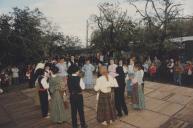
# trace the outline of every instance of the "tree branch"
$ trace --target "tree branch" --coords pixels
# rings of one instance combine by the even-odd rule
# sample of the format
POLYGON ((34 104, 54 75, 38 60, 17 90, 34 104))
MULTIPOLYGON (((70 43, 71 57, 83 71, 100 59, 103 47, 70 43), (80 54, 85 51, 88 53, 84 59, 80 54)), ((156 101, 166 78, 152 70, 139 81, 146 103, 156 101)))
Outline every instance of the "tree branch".
POLYGON ((160 16, 155 6, 155 4, 153 0, 151 0, 152 6, 156 14, 156 15, 161 22, 163 22, 163 21, 160 16))
POLYGON ((129 1, 128 1, 131 6, 132 4, 133 8, 134 6, 137 11, 135 12, 138 12, 141 16, 145 18, 146 16, 143 14, 142 13, 135 4, 129 1))

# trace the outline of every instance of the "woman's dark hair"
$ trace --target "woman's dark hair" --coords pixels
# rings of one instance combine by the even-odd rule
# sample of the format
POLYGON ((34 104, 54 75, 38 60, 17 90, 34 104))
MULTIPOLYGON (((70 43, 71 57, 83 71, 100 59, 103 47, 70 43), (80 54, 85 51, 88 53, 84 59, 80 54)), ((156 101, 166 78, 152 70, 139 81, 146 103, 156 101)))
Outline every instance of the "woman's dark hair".
POLYGON ((92 60, 88 57, 89 58, 86 58, 85 62, 90 61, 92 60))
POLYGON ((136 62, 134 65, 135 68, 136 66, 139 70, 142 69, 142 64, 140 62, 136 62))
POLYGON ((45 67, 51 67, 53 65, 51 63, 47 63, 46 62, 45 67))
POLYGON ((54 75, 55 74, 59 72, 58 66, 57 68, 55 65, 54 66, 53 64, 50 68, 50 69, 54 75))
POLYGON ((44 69, 38 69, 37 68, 36 73, 38 76, 43 75, 44 75, 44 69))

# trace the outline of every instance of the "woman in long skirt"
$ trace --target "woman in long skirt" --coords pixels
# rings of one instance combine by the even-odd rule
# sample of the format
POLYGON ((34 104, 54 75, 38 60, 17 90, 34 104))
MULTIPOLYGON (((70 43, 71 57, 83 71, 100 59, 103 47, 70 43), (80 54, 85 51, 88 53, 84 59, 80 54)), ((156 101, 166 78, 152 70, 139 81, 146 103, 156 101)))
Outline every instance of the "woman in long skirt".
POLYGON ((88 89, 93 89, 94 81, 93 70, 94 72, 95 68, 90 62, 90 60, 86 60, 86 64, 83 66, 82 70, 84 73, 84 82, 87 90, 88 89))
POLYGON ((110 124, 111 122, 116 120, 116 110, 114 104, 114 97, 112 97, 111 92, 112 91, 111 88, 114 87, 118 87, 118 85, 116 79, 107 74, 109 73, 108 72, 106 67, 102 66, 101 68, 100 66, 100 72, 102 76, 98 78, 96 82, 96 86, 94 87, 95 91, 99 92, 98 102, 97 109, 97 121, 105 125, 110 124))
POLYGON ((132 94, 132 88, 131 83, 132 85, 131 81, 134 77, 134 62, 131 58, 130 61, 130 65, 129 63, 128 68, 127 81, 127 96, 130 98, 132 94))
POLYGON ((135 74, 134 78, 132 80, 132 104, 133 108, 139 110, 143 110, 145 107, 145 99, 144 94, 142 88, 143 79, 144 73, 142 69, 141 68, 140 64, 135 64, 134 68, 135 74))
POLYGON ((52 77, 50 79, 50 85, 51 101, 51 116, 51 120, 56 123, 61 123, 66 122, 69 118, 70 112, 67 100, 66 89, 67 89, 64 85, 63 77, 57 75, 58 71, 58 68, 54 66, 55 67, 51 67, 52 77))

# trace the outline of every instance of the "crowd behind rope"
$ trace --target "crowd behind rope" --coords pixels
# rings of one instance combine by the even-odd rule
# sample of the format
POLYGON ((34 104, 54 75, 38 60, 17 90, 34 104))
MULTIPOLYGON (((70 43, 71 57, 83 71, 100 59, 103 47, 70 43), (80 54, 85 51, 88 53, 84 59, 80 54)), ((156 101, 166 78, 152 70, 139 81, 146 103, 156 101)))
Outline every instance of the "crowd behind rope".
POLYGON ((42 117, 49 118, 56 123, 63 123, 67 121, 71 118, 73 128, 78 128, 77 119, 77 113, 79 114, 81 127, 84 128, 88 127, 85 121, 83 98, 82 90, 88 89, 89 90, 93 90, 97 92, 97 98, 96 96, 97 103, 96 108, 97 112, 97 121, 104 125, 108 125, 114 122, 117 118, 121 118, 124 114, 126 116, 129 114, 125 100, 125 90, 127 93, 127 98, 130 98, 133 109, 142 110, 145 108, 144 90, 144 80, 150 80, 154 81, 159 80, 162 76, 166 76, 165 79, 178 85, 182 85, 182 82, 187 85, 191 85, 193 80, 192 75, 193 67, 190 60, 183 64, 179 60, 175 60, 171 58, 162 62, 155 56, 152 60, 149 56, 143 61, 136 57, 132 57, 128 59, 114 59, 101 55, 97 56, 77 57, 71 56, 70 58, 64 57, 59 57, 41 62, 36 65, 28 65, 21 68, 16 66, 10 67, 5 70, 2 70, 1 75, 1 88, 6 91, 8 86, 16 86, 21 82, 28 81, 30 88, 36 87, 37 93, 36 97, 34 97, 36 105, 40 105, 42 117))

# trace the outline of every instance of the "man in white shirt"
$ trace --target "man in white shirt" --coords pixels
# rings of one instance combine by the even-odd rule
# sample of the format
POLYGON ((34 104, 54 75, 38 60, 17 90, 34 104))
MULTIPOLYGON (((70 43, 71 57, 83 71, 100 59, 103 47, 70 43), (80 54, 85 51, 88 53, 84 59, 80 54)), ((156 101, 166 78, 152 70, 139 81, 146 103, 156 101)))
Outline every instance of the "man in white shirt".
POLYGON ((77 122, 77 113, 79 113, 81 128, 86 128, 88 127, 85 122, 84 109, 84 107, 83 102, 84 104, 82 90, 86 89, 85 88, 85 85, 82 78, 80 76, 79 70, 78 66, 74 65, 71 65, 70 69, 71 73, 71 74, 68 79, 67 81, 70 94, 71 113, 72 121, 72 126, 73 128, 77 128, 78 127, 77 122))
POLYGON ((41 107, 42 117, 48 118, 49 117, 48 114, 48 94, 49 96, 48 89, 49 89, 48 76, 46 75, 47 73, 42 70, 41 75, 40 77, 39 75, 38 81, 39 87, 39 91, 40 103, 41 107))
POLYGON ((13 85, 18 85, 19 83, 19 69, 15 66, 14 65, 11 69, 12 73, 12 81, 13 85))

